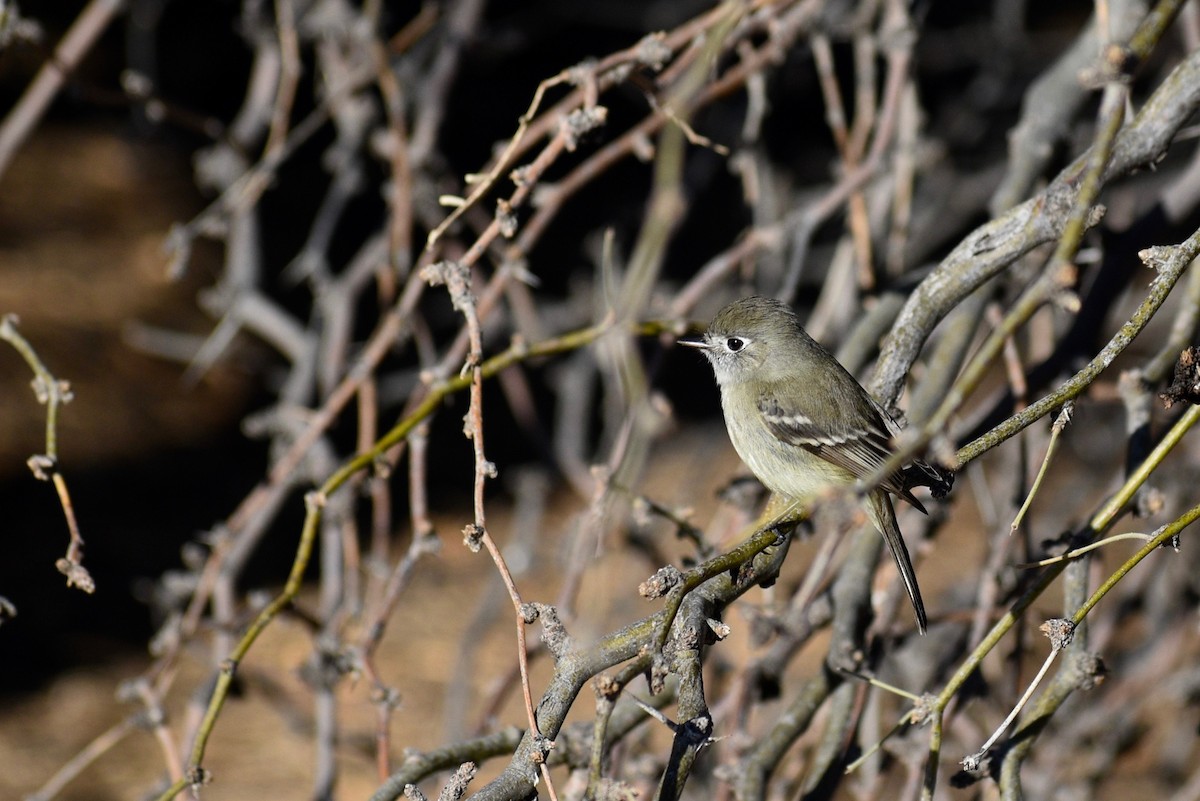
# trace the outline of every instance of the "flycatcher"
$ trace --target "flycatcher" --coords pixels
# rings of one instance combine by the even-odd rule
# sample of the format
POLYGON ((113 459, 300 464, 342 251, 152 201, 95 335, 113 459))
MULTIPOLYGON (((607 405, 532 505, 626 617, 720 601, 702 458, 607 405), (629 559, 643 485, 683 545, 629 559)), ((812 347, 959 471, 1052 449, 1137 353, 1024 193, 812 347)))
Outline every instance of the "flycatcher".
MULTIPOLYGON (((852 485, 876 472, 891 454, 900 427, 833 356, 807 334, 790 308, 777 300, 750 296, 722 308, 702 337, 678 340, 683 344, 699 348, 711 363, 718 384, 729 437, 742 460, 769 491, 795 501, 808 502, 827 487, 852 485)), ((928 623, 915 573, 898 525, 890 495, 895 495, 926 512, 907 487, 922 484, 948 489, 945 473, 917 460, 913 464, 926 478, 906 484, 907 473, 899 470, 867 494, 866 510, 890 549, 913 606, 919 631, 924 634, 928 623)))

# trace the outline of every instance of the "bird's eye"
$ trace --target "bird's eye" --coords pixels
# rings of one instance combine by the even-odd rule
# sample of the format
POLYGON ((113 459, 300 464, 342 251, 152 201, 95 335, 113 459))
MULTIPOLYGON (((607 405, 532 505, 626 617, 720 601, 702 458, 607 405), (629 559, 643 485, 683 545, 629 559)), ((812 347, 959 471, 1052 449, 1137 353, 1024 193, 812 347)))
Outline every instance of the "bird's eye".
POLYGON ((733 352, 737 352, 741 350, 745 347, 745 343, 743 339, 736 337, 729 337, 726 341, 726 346, 729 351, 733 352))

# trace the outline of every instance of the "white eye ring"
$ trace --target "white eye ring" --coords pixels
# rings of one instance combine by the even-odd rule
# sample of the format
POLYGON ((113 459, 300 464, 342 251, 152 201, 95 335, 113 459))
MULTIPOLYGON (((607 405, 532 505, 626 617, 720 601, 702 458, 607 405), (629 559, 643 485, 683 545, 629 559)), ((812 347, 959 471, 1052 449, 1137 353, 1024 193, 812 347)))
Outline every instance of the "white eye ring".
POLYGON ((748 340, 736 336, 732 336, 725 339, 724 344, 727 350, 734 353, 741 351, 748 344, 748 340))

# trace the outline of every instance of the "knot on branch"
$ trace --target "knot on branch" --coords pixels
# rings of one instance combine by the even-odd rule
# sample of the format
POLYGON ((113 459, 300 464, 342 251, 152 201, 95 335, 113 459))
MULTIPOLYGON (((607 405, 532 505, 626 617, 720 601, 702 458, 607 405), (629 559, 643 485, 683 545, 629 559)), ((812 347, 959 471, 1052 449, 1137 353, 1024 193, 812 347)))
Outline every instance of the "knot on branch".
POLYGON ((1072 621, 1061 618, 1056 618, 1045 621, 1038 629, 1049 638, 1053 650, 1058 651, 1068 646, 1073 638, 1076 627, 1072 621))
POLYGON ((544 764, 555 745, 554 741, 544 736, 540 733, 535 733, 533 739, 529 758, 532 763, 537 765, 544 764))
POLYGON ((498 199, 495 217, 501 235, 506 239, 511 239, 515 236, 518 227, 518 223, 516 215, 510 202, 504 199, 498 199))
POLYGON ((639 585, 638 593, 647 599, 655 599, 665 595, 682 581, 683 575, 675 566, 668 565, 660 569, 653 575, 639 585))
POLYGON ((991 760, 989 755, 972 754, 960 760, 961 771, 950 778, 951 787, 964 788, 984 779, 990 771, 991 760))
POLYGON ((547 649, 556 661, 569 652, 571 645, 571 639, 555 607, 547 604, 532 602, 521 605, 522 616, 526 623, 532 623, 536 620, 540 620, 542 627, 542 640, 547 649))
POLYGON ((39 375, 31 380, 31 386, 39 404, 46 404, 53 400, 63 404, 69 403, 74 397, 70 387, 70 381, 59 379, 48 381, 45 376, 39 375))
POLYGON ((589 57, 566 69, 564 76, 566 82, 573 86, 585 86, 594 82, 598 63, 597 59, 593 57, 589 57))
POLYGON ((1176 255, 1178 250, 1178 246, 1166 246, 1156 245, 1138 251, 1138 256, 1145 266, 1160 272, 1165 268, 1176 255))
POLYGON ((194 793, 201 787, 212 782, 212 774, 200 765, 194 765, 189 767, 186 773, 186 780, 194 793))
POLYGON ((621 683, 606 674, 601 673, 597 675, 593 681, 593 687, 594 691, 599 698, 609 701, 614 701, 620 694, 622 687, 621 683))
POLYGON ((463 528, 464 544, 472 553, 478 553, 482 546, 482 541, 486 531, 483 527, 475 523, 469 523, 463 528))
POLYGON ((535 181, 535 175, 532 165, 522 165, 512 169, 509 174, 510 179, 516 187, 523 188, 532 185, 535 181))
POLYGON ((637 44, 634 49, 634 56, 638 63, 656 71, 661 71, 672 56, 672 51, 665 41, 665 35, 662 31, 645 35, 637 44))
POLYGON ((64 557, 57 560, 55 565, 59 572, 66 576, 68 587, 76 587, 88 594, 92 594, 95 590, 94 580, 84 566, 76 560, 64 557))
POLYGON ((55 459, 49 455, 45 454, 37 454, 27 459, 27 465, 37 480, 43 481, 47 481, 51 480, 52 475, 57 472, 57 463, 55 459))
POLYGON ((304 501, 306 512, 311 515, 317 513, 326 506, 328 500, 328 496, 319 490, 312 490, 304 494, 304 501))
POLYGON ((427 266, 420 273, 422 279, 432 286, 445 285, 451 297, 452 305, 456 310, 466 314, 474 310, 474 298, 470 291, 470 269, 461 262, 449 260, 443 260, 427 266))
POLYGON ((597 105, 586 108, 577 109, 567 114, 560 122, 560 133, 563 137, 565 149, 572 152, 578 147, 580 139, 589 132, 605 124, 607 117, 607 107, 597 105))

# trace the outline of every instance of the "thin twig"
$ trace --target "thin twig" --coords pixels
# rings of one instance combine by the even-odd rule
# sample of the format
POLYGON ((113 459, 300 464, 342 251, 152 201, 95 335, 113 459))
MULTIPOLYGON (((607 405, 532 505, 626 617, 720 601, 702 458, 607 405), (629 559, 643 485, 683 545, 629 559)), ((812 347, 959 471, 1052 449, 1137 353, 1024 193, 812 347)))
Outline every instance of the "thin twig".
POLYGON ((1038 491, 1042 485, 1050 464, 1057 450, 1062 432, 1069 423, 1074 407, 1073 401, 1067 401, 1052 425, 1050 437, 1043 460, 1036 477, 1024 501, 1010 525, 1010 531, 1016 531, 1020 526, 1038 491))
POLYGON ((48 370, 28 341, 18 332, 16 315, 6 314, 0 320, 0 338, 13 346, 26 362, 36 377, 32 383, 37 400, 47 406, 45 434, 45 453, 30 457, 28 464, 36 479, 53 482, 68 527, 69 543, 65 556, 56 561, 56 567, 67 579, 67 587, 74 586, 89 594, 95 591, 95 582, 82 563, 84 542, 77 521, 65 478, 60 469, 57 446, 59 408, 73 398, 68 382, 58 379, 48 370))

